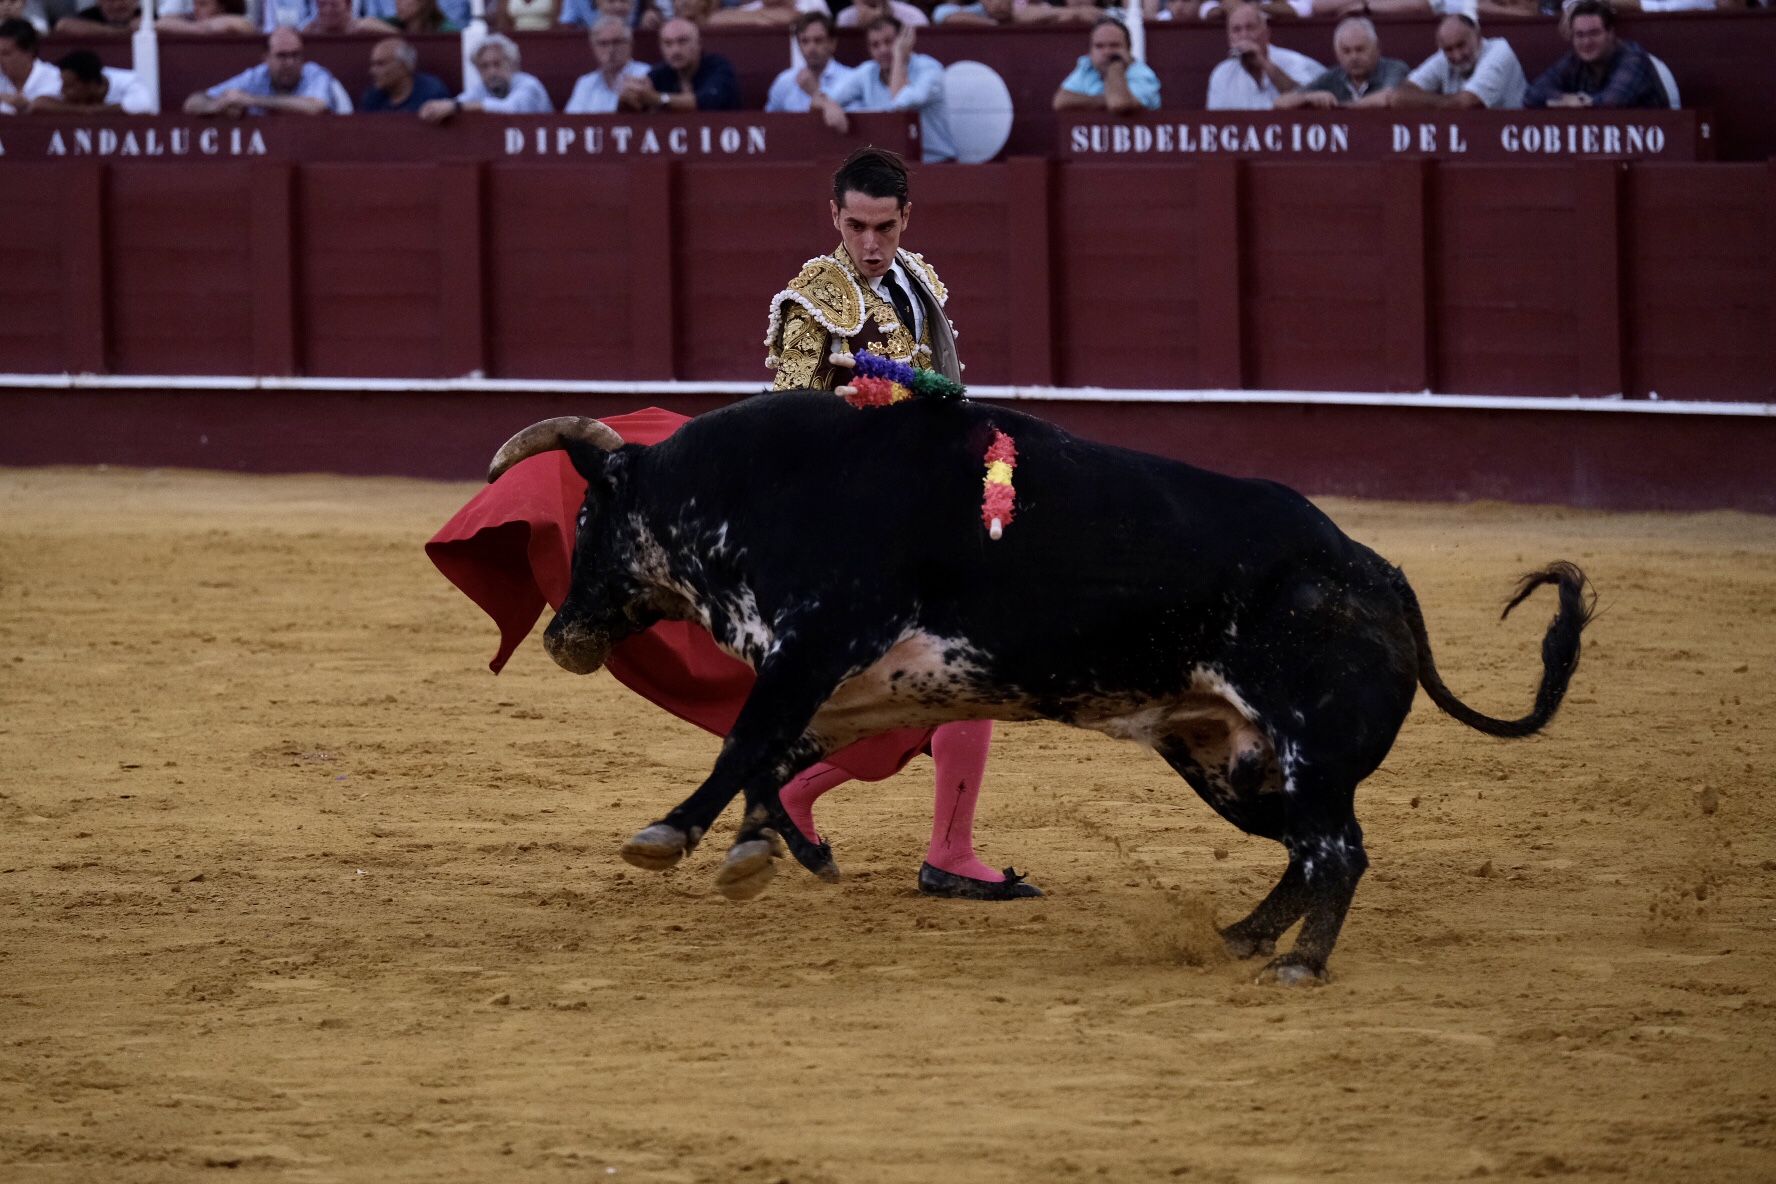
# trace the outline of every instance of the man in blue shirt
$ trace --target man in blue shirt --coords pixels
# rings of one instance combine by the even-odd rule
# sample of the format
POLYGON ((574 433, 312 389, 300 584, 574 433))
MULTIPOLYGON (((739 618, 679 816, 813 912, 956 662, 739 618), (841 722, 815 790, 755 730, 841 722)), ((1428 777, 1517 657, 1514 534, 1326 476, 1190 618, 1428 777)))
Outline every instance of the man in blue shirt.
POLYGON ((452 98, 452 92, 440 79, 430 73, 416 72, 417 52, 410 43, 400 38, 387 38, 375 43, 370 60, 370 74, 373 84, 363 95, 359 110, 368 113, 417 113, 428 101, 452 98))
POLYGON ((690 21, 676 18, 661 26, 658 41, 663 63, 652 70, 646 79, 624 86, 620 103, 626 110, 699 111, 737 110, 741 106, 737 79, 731 64, 723 56, 702 53, 698 27, 690 21))
POLYGON ((1128 30, 1118 19, 1105 16, 1092 27, 1088 55, 1080 57, 1075 69, 1059 86, 1053 100, 1054 110, 1107 110, 1113 114, 1127 114, 1160 108, 1160 83, 1154 71, 1144 63, 1133 61, 1128 30))
POLYGON ((1606 0, 1581 0, 1568 10, 1570 50, 1529 86, 1524 98, 1524 107, 1666 108, 1671 104, 1649 53, 1636 43, 1620 40, 1615 33, 1615 10, 1606 0))
POLYGON ((824 12, 804 12, 794 24, 794 35, 805 64, 799 69, 793 65, 780 73, 770 87, 765 108, 767 112, 805 113, 811 109, 813 96, 821 91, 835 87, 852 69, 836 61, 836 32, 833 19, 824 12))
POLYGON ((913 53, 915 30, 892 16, 881 16, 868 24, 865 38, 872 61, 859 66, 829 91, 813 99, 829 126, 842 134, 850 128, 845 112, 919 111, 924 162, 955 161, 956 150, 949 124, 942 65, 932 56, 913 53))
POLYGON ((322 66, 306 61, 301 36, 292 28, 279 28, 269 36, 264 62, 206 90, 191 94, 184 104, 185 113, 200 116, 284 113, 314 115, 323 113, 350 114, 353 106, 342 84, 322 66))

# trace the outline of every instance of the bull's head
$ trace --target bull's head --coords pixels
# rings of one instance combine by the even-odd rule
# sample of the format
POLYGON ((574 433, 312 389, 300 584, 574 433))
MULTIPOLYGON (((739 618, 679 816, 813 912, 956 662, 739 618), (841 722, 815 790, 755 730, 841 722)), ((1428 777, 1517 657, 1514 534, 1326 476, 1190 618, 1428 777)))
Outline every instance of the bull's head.
POLYGON ((487 472, 490 483, 518 462, 546 451, 563 450, 588 484, 575 535, 569 592, 544 633, 544 646, 554 662, 571 672, 585 675, 601 668, 614 644, 650 626, 679 606, 666 604, 661 592, 637 578, 635 542, 624 524, 628 460, 619 433, 598 420, 581 417, 562 417, 538 422, 514 435, 497 452, 487 472))

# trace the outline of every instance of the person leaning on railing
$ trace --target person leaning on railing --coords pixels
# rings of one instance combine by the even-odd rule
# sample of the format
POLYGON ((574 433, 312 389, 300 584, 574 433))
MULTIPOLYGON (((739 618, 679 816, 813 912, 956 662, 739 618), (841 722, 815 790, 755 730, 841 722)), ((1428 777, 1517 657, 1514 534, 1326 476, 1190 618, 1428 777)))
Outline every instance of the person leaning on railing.
POLYGON ((565 114, 609 114, 619 109, 624 89, 633 82, 646 81, 651 67, 632 58, 633 34, 625 23, 615 17, 602 17, 595 22, 589 34, 595 68, 577 79, 564 110, 565 114))
POLYGON ((1354 16, 1344 18, 1335 29, 1333 45, 1338 65, 1296 91, 1280 96, 1276 102, 1276 109, 1325 108, 1340 106, 1378 106, 1387 104, 1386 95, 1406 80, 1410 68, 1405 61, 1380 56, 1379 36, 1374 23, 1366 17, 1354 16))
POLYGON ((1131 114, 1144 110, 1157 110, 1160 106, 1160 82, 1153 70, 1144 63, 1133 60, 1131 40, 1128 31, 1119 19, 1105 16, 1092 27, 1087 54, 1080 58, 1075 68, 1060 85, 1053 98, 1053 108, 1058 111, 1075 110, 1099 110, 1117 114, 1131 114))
POLYGON ((35 27, 23 19, 13 18, 0 22, 0 113, 9 114, 21 111, 37 98, 59 96, 61 88, 61 74, 55 67, 38 56, 39 36, 35 27))
POLYGON ((132 34, 140 23, 140 10, 138 0, 98 0, 98 2, 56 22, 54 29, 56 34, 88 37, 122 37, 132 34))
POLYGON ((1530 107, 1666 108, 1673 105, 1651 55, 1639 45, 1616 36, 1616 13, 1607 0, 1579 0, 1566 11, 1563 23, 1571 48, 1528 88, 1523 105, 1530 107))
POLYGON ((476 74, 457 98, 440 98, 424 103, 419 110, 420 117, 428 122, 441 123, 464 111, 508 115, 553 113, 552 103, 543 84, 533 75, 518 70, 521 59, 519 46, 503 34, 492 33, 476 49, 472 59, 476 74))
POLYGON ((258 31, 253 22, 247 18, 245 0, 192 0, 190 11, 159 16, 154 23, 158 32, 171 34, 252 35, 258 31))
POLYGON ((132 71, 103 66, 97 54, 90 50, 82 49, 69 52, 57 62, 62 79, 60 96, 43 96, 32 102, 28 113, 35 115, 74 115, 121 114, 130 115, 151 113, 150 99, 132 71))
POLYGON ((1516 53, 1504 38, 1481 38, 1477 22, 1467 15, 1451 14, 1439 21, 1436 34, 1438 50, 1411 72, 1406 81, 1377 100, 1378 106, 1469 109, 1521 109, 1527 82, 1516 53))
POLYGON ((330 113, 351 114, 353 105, 343 85, 324 67, 306 60, 301 36, 293 28, 278 28, 268 37, 265 61, 206 90, 190 95, 183 106, 187 115, 240 117, 244 115, 285 114, 316 115, 330 113))

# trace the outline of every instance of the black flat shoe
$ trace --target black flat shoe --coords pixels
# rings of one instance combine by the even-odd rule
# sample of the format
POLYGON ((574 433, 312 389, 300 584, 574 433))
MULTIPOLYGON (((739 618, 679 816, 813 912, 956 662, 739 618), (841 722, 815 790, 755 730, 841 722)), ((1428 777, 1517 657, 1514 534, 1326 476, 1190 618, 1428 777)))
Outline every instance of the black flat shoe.
POLYGON ((997 901, 1040 897, 1044 895, 1041 889, 1029 883, 1011 868, 1004 869, 1005 880, 997 882, 979 880, 938 869, 927 862, 922 864, 918 877, 919 892, 928 896, 989 901, 997 901))

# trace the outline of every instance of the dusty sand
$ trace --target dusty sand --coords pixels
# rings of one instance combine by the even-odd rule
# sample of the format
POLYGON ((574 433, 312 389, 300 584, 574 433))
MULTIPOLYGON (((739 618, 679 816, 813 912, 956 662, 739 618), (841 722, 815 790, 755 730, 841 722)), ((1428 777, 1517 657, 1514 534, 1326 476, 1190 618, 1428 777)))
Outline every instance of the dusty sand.
POLYGON ((1263 989, 1217 951, 1208 926, 1242 915, 1281 871, 1280 849, 1228 828, 1150 753, 1051 725, 1002 727, 979 824, 987 858, 1025 868, 1052 896, 1021 906, 928 901, 912 889, 929 815, 929 764, 826 798, 821 816, 850 879, 832 889, 789 867, 760 901, 736 906, 712 892, 720 835, 676 873, 651 877, 618 861, 619 841, 689 791, 716 745, 599 676, 579 681, 550 665, 534 638, 498 679, 487 674, 493 627, 424 560, 419 544, 473 489, 419 482, 42 470, 0 472, 0 1179, 19 1181, 270 1179, 297 1181, 1241 1181, 1506 1179, 1764 1181, 1776 1178, 1775 815, 1776 521, 1739 516, 1619 516, 1517 507, 1330 504, 1344 527, 1405 566, 1423 600, 1445 677, 1470 703, 1506 715, 1526 707, 1551 601, 1545 592, 1503 626, 1495 613, 1518 571, 1559 556, 1585 564, 1604 595, 1568 705, 1545 736, 1515 745, 1469 732, 1420 702, 1390 760, 1358 799, 1373 860, 1322 990, 1263 989))

